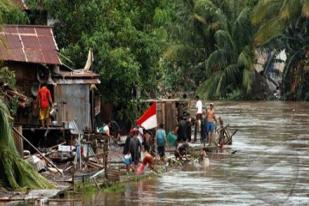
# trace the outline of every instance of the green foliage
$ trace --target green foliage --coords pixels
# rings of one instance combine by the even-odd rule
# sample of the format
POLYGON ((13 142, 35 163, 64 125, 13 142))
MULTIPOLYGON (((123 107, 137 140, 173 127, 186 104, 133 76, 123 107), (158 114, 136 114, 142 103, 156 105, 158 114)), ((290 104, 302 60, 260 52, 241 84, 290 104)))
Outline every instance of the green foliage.
POLYGON ((167 72, 164 78, 174 80, 172 88, 177 88, 178 85, 184 85, 182 88, 189 90, 198 90, 199 95, 208 98, 227 98, 228 94, 236 90, 242 90, 242 93, 249 93, 251 90, 253 59, 253 50, 251 45, 253 32, 250 20, 250 11, 257 1, 225 0, 226 1, 212 0, 196 0, 186 1, 178 0, 174 2, 175 13, 174 17, 176 23, 170 26, 170 37, 172 40, 170 45, 163 55, 167 72), (176 75, 178 78, 171 78, 176 75))
POLYGON ((7 67, 1 67, 0 70, 0 83, 4 84, 8 84, 9 87, 14 88, 15 88, 16 83, 15 74, 12 70, 11 72, 7 67))
POLYGON ((255 35, 255 45, 261 47, 277 51, 286 50, 287 58, 283 73, 282 88, 284 99, 297 100, 306 99, 307 91, 309 90, 308 81, 308 71, 306 71, 306 59, 308 59, 309 41, 308 35, 309 19, 309 0, 299 0, 291 1, 287 0, 281 1, 272 1, 260 0, 253 13, 252 18, 253 24, 257 27, 257 31, 255 35))
MULTIPOLYGON (((6 67, 1 67, 0 70, 0 85, 6 85, 13 89, 15 89, 16 81, 15 77, 15 73, 12 71, 11 71, 6 67)), ((6 100, 5 102, 7 105, 11 114, 14 115, 15 115, 18 108, 18 97, 14 97, 16 98, 9 99, 3 98, 6 100)), ((2 95, 1 90, 0 89, 0 99, 2 95)))
POLYGON ((26 13, 22 12, 18 7, 9 0, 0 0, 0 23, 11 24, 24 24, 28 22, 28 17, 27 19, 26 13))
MULTIPOLYGON (((167 33, 164 26, 169 19, 169 14, 165 9, 166 0, 137 1, 133 0, 120 0, 114 1, 110 0, 72 1, 61 0, 57 1, 51 0, 43 0, 44 6, 53 19, 57 19, 54 27, 54 31, 58 45, 61 49, 61 53, 70 59, 70 63, 63 58, 63 62, 75 68, 80 68, 84 66, 86 59, 88 49, 93 48, 95 61, 92 69, 99 73, 101 77, 101 84, 100 91, 105 101, 113 102, 116 106, 121 108, 119 114, 123 114, 130 108, 135 96, 136 91, 141 94, 141 98, 156 97, 157 84, 160 78, 159 60, 167 38, 167 33)), ((135 111, 131 110, 131 117, 135 111)), ((38 1, 32 0, 33 3, 38 1)))
POLYGON ((37 188, 51 188, 54 186, 32 168, 31 165, 24 160, 18 155, 12 135, 12 131, 11 126, 9 123, 9 119, 10 117, 9 112, 6 106, 0 97, 0 186, 9 189, 15 189, 30 188, 32 189, 37 188))
POLYGON ((267 43, 282 34, 287 26, 292 22, 294 22, 300 17, 309 18, 309 0, 276 0, 272 1, 264 0, 260 0, 254 10, 252 16, 252 23, 257 26, 258 30, 255 35, 255 43, 257 46, 261 46, 267 43))

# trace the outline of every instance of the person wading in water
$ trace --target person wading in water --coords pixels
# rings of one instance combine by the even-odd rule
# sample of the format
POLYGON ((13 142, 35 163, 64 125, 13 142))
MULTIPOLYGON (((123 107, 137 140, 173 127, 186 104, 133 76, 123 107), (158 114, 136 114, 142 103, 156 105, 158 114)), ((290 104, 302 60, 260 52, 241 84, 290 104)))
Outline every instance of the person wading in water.
POLYGON ((207 119, 207 123, 208 139, 208 144, 209 142, 208 146, 212 146, 211 145, 213 141, 213 136, 215 129, 215 122, 217 122, 215 114, 214 107, 213 103, 210 103, 209 108, 208 107, 206 115, 207 119))

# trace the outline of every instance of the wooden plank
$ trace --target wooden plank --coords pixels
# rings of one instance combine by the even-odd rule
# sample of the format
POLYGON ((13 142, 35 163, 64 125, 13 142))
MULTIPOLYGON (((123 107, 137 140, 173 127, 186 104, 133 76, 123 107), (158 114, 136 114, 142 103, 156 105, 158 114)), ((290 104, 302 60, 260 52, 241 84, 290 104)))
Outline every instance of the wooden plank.
MULTIPOLYGON (((20 156, 23 158, 23 149, 24 151, 23 141, 19 136, 18 134, 14 133, 13 132, 13 136, 16 148, 20 156)), ((13 127, 22 134, 22 126, 17 126, 19 127, 13 127)))

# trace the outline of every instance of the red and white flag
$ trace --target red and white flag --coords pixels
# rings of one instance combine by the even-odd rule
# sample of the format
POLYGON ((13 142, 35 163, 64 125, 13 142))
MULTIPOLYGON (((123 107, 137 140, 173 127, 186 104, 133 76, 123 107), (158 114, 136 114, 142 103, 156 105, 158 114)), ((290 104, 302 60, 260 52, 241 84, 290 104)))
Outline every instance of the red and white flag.
POLYGON ((157 127, 157 117, 156 113, 157 109, 157 105, 156 102, 153 102, 152 104, 144 113, 140 118, 136 120, 136 124, 139 126, 140 126, 147 130, 149 129, 153 129, 153 128, 157 127))

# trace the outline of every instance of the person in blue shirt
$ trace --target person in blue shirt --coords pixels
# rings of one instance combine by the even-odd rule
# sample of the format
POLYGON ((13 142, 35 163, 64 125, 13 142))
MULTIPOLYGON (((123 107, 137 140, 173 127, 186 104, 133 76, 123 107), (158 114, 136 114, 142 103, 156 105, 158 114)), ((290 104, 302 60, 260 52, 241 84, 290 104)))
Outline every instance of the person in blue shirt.
POLYGON ((165 152, 165 146, 167 141, 166 138, 166 132, 163 127, 165 126, 161 123, 160 122, 159 127, 156 132, 155 138, 155 142, 157 146, 157 152, 161 159, 164 160, 165 152))

